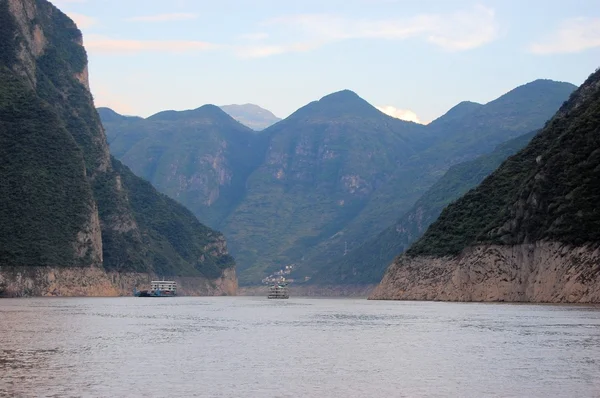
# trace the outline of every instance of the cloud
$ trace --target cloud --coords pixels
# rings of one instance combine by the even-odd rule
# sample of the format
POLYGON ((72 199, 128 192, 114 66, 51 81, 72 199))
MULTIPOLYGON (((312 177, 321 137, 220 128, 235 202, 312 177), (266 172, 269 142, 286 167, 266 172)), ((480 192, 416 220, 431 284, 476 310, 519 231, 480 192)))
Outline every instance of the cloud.
POLYGON ((542 55, 566 53, 574 53, 581 52, 594 47, 600 47, 600 18, 591 18, 582 17, 569 19, 563 22, 557 31, 541 42, 534 43, 529 46, 529 51, 532 53, 542 55))
MULTIPOLYGON (((292 36, 297 38, 299 35, 304 38, 299 42, 306 43, 317 43, 321 45, 342 40, 359 39, 404 40, 412 38, 420 39, 448 51, 464 51, 479 47, 494 40, 498 35, 499 29, 494 10, 483 6, 476 6, 471 9, 447 14, 427 14, 419 15, 409 18, 387 19, 379 20, 357 19, 325 14, 307 14, 282 17, 267 21, 264 25, 279 27, 284 31, 276 37, 292 36)), ((298 45, 280 44, 272 44, 271 49, 277 47, 279 51, 262 51, 263 57, 284 52, 295 51, 298 45)), ((302 48, 312 49, 318 46, 310 45, 302 48)), ((262 53, 254 51, 255 55, 262 53)))
POLYGON ((304 43, 300 42, 298 43, 294 43, 282 45, 258 45, 240 46, 234 47, 234 51, 235 55, 241 58, 258 58, 287 53, 304 52, 309 51, 320 46, 320 43, 312 43, 308 42, 304 43))
POLYGON ((243 40, 258 41, 267 39, 269 37, 268 33, 262 32, 259 32, 255 33, 248 33, 238 36, 238 38, 243 40))
POLYGON ((75 23, 79 29, 85 29, 90 27, 96 24, 97 23, 96 19, 93 18, 88 16, 76 13, 68 12, 67 14, 75 23))
POLYGON ((126 19, 127 21, 136 22, 162 22, 173 21, 192 20, 198 18, 197 14, 189 13, 170 13, 166 14, 162 14, 145 16, 139 16, 131 17, 126 19))
POLYGON ((174 53, 203 51, 212 50, 219 48, 216 44, 200 41, 170 40, 130 40, 114 39, 107 37, 96 35, 88 35, 84 40, 86 49, 91 52, 102 53, 128 53, 151 52, 170 52, 174 53))
POLYGON ((422 122, 414 112, 410 110, 404 109, 399 109, 393 106, 377 106, 376 108, 382 112, 392 117, 403 120, 417 123, 422 124, 427 124, 422 122))

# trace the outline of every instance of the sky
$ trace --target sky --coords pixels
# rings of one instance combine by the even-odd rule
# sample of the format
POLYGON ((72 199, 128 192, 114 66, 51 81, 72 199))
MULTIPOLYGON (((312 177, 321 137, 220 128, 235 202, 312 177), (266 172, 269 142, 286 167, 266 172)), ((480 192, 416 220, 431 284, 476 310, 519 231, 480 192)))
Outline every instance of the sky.
POLYGON ((306 104, 333 92, 349 89, 390 115, 422 123, 429 123, 463 100, 486 103, 520 85, 541 78, 570 82, 579 86, 600 64, 600 3, 596 0, 490 0, 474 1, 452 0, 211 0, 53 0, 54 4, 73 19, 82 31, 89 60, 90 85, 97 106, 107 106, 122 114, 146 117, 163 110, 193 109, 208 103, 217 105, 254 103, 284 118, 306 104))

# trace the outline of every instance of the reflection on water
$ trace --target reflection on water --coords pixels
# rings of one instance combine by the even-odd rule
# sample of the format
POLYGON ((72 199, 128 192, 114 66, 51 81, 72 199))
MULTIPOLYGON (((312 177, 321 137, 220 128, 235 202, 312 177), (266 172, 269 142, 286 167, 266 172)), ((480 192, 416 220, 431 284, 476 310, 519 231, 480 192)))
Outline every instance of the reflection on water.
POLYGON ((0 396, 39 396, 62 397, 92 396, 267 397, 447 397, 600 397, 600 306, 567 306, 398 302, 333 299, 293 299, 277 301, 254 297, 224 298, 182 298, 150 298, 12 299, 0 300, 0 396))

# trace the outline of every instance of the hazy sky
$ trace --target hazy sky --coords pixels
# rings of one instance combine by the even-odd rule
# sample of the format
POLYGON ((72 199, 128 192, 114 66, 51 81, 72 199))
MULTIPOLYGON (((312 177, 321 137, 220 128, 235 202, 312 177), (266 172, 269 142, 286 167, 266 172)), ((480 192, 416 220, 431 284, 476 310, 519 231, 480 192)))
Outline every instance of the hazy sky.
POLYGON ((73 18, 82 30, 89 57, 91 87, 98 106, 108 106, 121 113, 144 116, 168 109, 190 109, 206 104, 256 103, 283 118, 307 103, 337 90, 350 89, 374 105, 427 122, 438 117, 463 99, 485 103, 520 85, 539 78, 567 81, 579 85, 600 65, 600 2, 596 0, 484 0, 480 1, 444 0, 211 0, 54 0, 54 4, 73 18))

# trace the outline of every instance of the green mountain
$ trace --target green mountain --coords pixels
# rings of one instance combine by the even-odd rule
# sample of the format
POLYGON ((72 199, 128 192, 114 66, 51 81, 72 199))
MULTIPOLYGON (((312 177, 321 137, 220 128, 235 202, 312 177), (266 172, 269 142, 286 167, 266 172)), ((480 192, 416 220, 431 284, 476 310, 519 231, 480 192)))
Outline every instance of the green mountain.
POLYGON ((598 206, 600 198, 600 70, 596 70, 524 149, 508 159, 478 186, 447 207, 422 237, 391 265, 373 298, 399 298, 426 299, 579 302, 600 301, 599 269, 600 217, 598 206))
MULTIPOLYGON (((117 160, 110 157, 105 135, 88 88, 86 53, 82 45, 82 36, 73 21, 46 0, 0 1, 0 153, 3 163, 0 167, 0 289, 15 294, 52 294, 43 289, 60 275, 67 275, 74 290, 63 290, 61 294, 91 294, 94 287, 84 276, 94 272, 106 275, 110 272, 194 277, 203 282, 235 277, 233 258, 227 254, 223 236, 200 224, 192 213, 133 174, 117 160)), ((131 291, 124 280, 115 277, 101 279, 114 292, 131 291)), ((102 294, 99 289, 92 294, 102 294)))
POLYGON ((399 164, 387 180, 375 191, 359 214, 348 222, 345 226, 317 244, 309 253, 304 253, 304 265, 297 269, 307 271, 297 276, 311 276, 314 272, 324 268, 332 261, 343 260, 344 253, 357 247, 375 237, 390 225, 390 220, 397 220, 411 208, 414 204, 452 165, 474 159, 478 156, 491 152, 496 146, 511 139, 542 127, 576 87, 571 84, 546 80, 537 80, 512 90, 499 98, 484 105, 469 103, 460 104, 426 127, 424 133, 432 144, 399 164))
POLYGON ((263 130, 281 120, 271 112, 257 105, 251 104, 244 104, 240 105, 236 104, 220 106, 220 108, 236 120, 246 126, 257 131, 263 130))
POLYGON ((133 171, 150 180, 158 189, 189 207, 201 220, 227 234, 231 249, 238 261, 241 283, 253 284, 286 265, 294 265, 293 278, 302 280, 312 276, 377 235, 409 210, 415 203, 451 166, 493 151, 497 145, 542 126, 576 87, 567 83, 539 80, 519 87, 485 105, 463 102, 426 127, 386 116, 354 93, 347 90, 332 94, 305 106, 283 120, 259 133, 254 133, 234 121, 214 112, 210 118, 213 122, 193 123, 194 110, 188 116, 170 110, 157 121, 155 116, 144 120, 104 120, 113 154, 131 167, 133 171))
POLYGON ((164 111, 144 119, 115 117, 113 110, 105 109, 100 111, 112 154, 131 167, 134 173, 150 181, 157 189, 184 204, 202 221, 215 228, 222 228, 222 222, 243 197, 248 176, 262 161, 266 147, 266 138, 238 122, 218 107, 211 105, 205 105, 197 109, 185 111, 164 111))
POLYGON ((232 249, 243 260, 240 264, 243 271, 240 281, 252 284, 284 265, 300 261, 310 249, 337 232, 360 213, 375 191, 390 178, 399 164, 429 145, 430 140, 423 126, 387 116, 350 91, 342 91, 325 97, 300 109, 287 118, 263 132, 269 138, 267 151, 262 163, 249 177, 246 183, 247 191, 243 200, 228 217, 222 228, 231 237, 232 249))
POLYGON ((384 230, 374 238, 324 267, 311 279, 311 284, 324 284, 328 285, 341 284, 361 285, 366 284, 375 284, 380 281, 387 267, 397 255, 403 252, 417 239, 422 235, 430 224, 435 221, 446 206, 480 183, 487 176, 495 170, 504 160, 524 147, 537 132, 531 132, 508 141, 500 145, 490 154, 483 155, 475 159, 452 166, 432 187, 428 189, 409 211, 394 224, 384 230))

